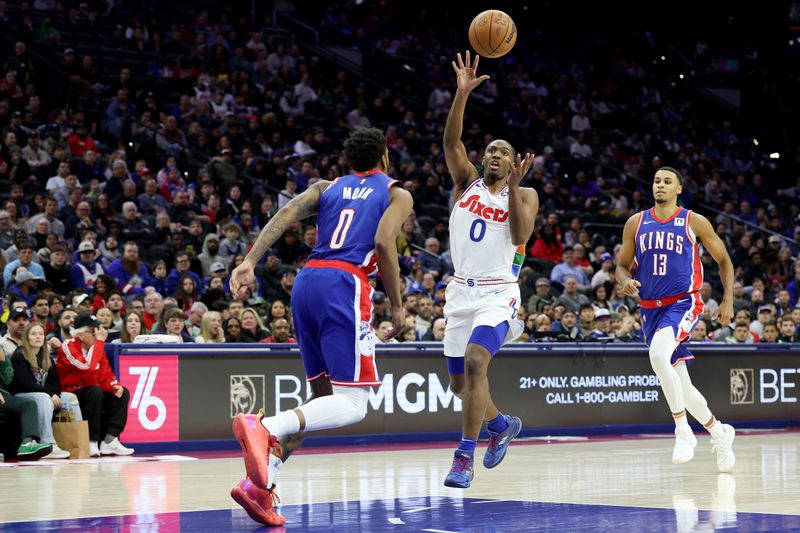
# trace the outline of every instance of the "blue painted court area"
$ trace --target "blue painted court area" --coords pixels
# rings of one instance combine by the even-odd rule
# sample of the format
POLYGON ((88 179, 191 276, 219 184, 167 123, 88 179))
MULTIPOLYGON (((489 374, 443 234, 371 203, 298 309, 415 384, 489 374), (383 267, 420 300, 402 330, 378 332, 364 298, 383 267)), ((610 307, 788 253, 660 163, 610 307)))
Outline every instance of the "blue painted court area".
POLYGON ((437 533, 457 532, 492 533, 527 531, 556 532, 592 531, 618 533, 628 531, 668 532, 721 531, 800 532, 800 516, 753 513, 744 513, 538 502, 431 497, 427 498, 338 502, 307 505, 284 505, 281 509, 288 521, 284 528, 261 528, 240 509, 99 517, 64 520, 8 523, 0 525, 0 532, 80 531, 127 532, 265 531, 318 532, 344 531, 351 532, 404 532, 421 531, 437 533))

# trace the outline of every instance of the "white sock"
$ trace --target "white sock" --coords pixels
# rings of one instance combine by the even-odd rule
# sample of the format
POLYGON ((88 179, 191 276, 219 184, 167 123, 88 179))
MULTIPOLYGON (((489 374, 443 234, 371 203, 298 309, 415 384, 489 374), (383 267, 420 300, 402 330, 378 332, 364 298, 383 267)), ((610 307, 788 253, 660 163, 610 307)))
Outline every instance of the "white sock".
POLYGON ((268 478, 270 485, 277 484, 278 477, 280 470, 283 465, 282 460, 278 457, 270 453, 269 459, 269 463, 268 478))
POLYGON ((676 430, 681 430, 691 429, 688 423, 688 418, 685 412, 682 416, 675 418, 674 416, 674 421, 676 426, 676 430))
POLYGON ((293 410, 289 411, 285 411, 271 417, 265 417, 261 419, 261 423, 265 429, 267 429, 271 435, 278 437, 293 434, 300 430, 300 421, 295 412, 293 410))
POLYGON ((723 439, 725 434, 722 423, 719 420, 715 419, 711 427, 705 427, 709 432, 714 440, 719 440, 723 439))

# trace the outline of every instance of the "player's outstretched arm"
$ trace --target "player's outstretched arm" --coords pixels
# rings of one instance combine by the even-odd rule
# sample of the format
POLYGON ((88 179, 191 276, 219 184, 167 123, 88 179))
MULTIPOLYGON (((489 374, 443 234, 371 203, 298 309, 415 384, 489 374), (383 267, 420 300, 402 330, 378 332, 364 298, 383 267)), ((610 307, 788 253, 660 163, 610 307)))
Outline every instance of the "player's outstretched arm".
POLYGON ((330 181, 320 180, 314 184, 301 194, 291 200, 273 216, 268 223, 262 230, 242 264, 231 273, 230 285, 231 293, 235 298, 240 297, 240 292, 254 280, 254 270, 255 266, 264 254, 280 237, 290 224, 317 214, 321 195, 330 185, 330 181))
POLYGON ((456 61, 451 62, 457 77, 457 89, 446 122, 443 141, 446 163, 455 185, 455 193, 457 198, 467 184, 478 176, 477 169, 469 162, 465 147, 461 139, 463 128, 463 120, 466 103, 470 92, 485 80, 490 79, 488 75, 477 77, 477 68, 479 61, 479 56, 475 56, 474 62, 470 63, 470 51, 465 51, 466 65, 459 52, 456 61))
POLYGON ((402 225, 409 215, 413 206, 413 199, 410 193, 403 188, 393 187, 390 192, 390 199, 389 204, 380 221, 375 236, 375 248, 378 266, 383 284, 390 301, 393 329, 388 333, 387 338, 392 338, 398 334, 405 325, 400 288, 400 276, 397 253, 396 239, 401 230, 402 225))
POLYGON ((719 266, 720 275, 723 286, 723 299, 712 319, 718 322, 725 327, 730 323, 734 316, 733 301, 734 270, 732 261, 723 242, 716 233, 708 219, 704 216, 692 211, 689 220, 690 227, 700 242, 711 254, 719 266))
POLYGON ((641 285, 639 281, 635 280, 630 270, 633 264, 635 256, 635 242, 636 230, 642 213, 637 213, 629 218, 624 227, 623 234, 622 245, 616 259, 616 264, 615 275, 617 282, 623 286, 625 295, 633 295, 638 293, 638 289, 641 285))

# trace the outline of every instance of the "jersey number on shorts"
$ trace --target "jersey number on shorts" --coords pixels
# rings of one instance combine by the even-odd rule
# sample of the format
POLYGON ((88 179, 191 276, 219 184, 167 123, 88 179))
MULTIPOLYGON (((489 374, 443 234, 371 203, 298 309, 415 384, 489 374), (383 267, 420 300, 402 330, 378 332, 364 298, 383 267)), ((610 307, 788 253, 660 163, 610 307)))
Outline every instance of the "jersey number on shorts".
POLYGON ((351 208, 345 208, 340 212, 338 221, 332 235, 331 240, 329 245, 330 249, 341 249, 344 243, 347 233, 349 230, 354 218, 355 210, 351 208))
POLYGON ((484 220, 480 219, 476 219, 472 224, 470 230, 470 239, 474 242, 480 242, 483 238, 485 234, 486 230, 486 224, 484 220))
POLYGON ((662 276, 666 275, 667 269, 667 254, 654 254, 653 259, 653 276, 662 276))

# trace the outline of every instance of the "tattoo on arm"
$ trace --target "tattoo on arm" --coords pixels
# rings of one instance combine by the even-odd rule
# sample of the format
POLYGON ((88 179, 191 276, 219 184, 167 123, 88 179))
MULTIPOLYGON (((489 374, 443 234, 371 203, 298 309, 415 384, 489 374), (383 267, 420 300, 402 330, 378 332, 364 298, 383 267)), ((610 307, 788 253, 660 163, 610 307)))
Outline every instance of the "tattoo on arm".
POLYGON ((321 181, 287 203, 283 208, 278 211, 263 229, 249 252, 247 257, 257 262, 280 237, 293 222, 302 220, 318 213, 320 195, 330 183, 326 181, 321 181))

